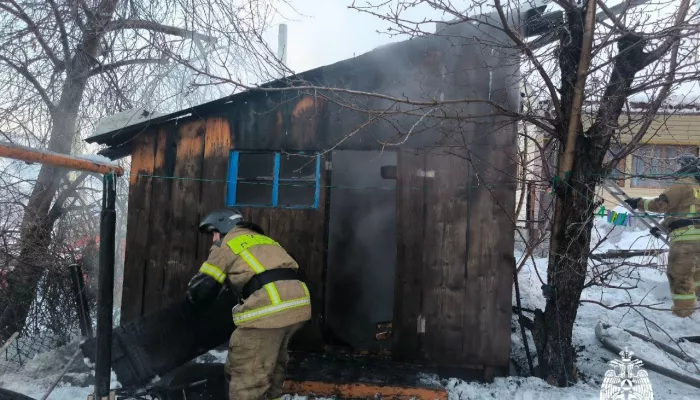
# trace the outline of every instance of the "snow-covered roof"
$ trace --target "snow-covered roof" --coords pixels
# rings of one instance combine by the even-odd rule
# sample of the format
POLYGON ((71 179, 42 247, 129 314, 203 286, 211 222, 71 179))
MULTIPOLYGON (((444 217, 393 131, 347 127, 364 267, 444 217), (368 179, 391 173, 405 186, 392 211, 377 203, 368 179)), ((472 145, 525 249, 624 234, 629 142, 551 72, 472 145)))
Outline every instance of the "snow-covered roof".
POLYGON ((128 110, 108 116, 100 120, 97 125, 93 136, 95 136, 110 132, 117 131, 126 127, 144 122, 165 115, 156 111, 151 111, 140 108, 128 110))

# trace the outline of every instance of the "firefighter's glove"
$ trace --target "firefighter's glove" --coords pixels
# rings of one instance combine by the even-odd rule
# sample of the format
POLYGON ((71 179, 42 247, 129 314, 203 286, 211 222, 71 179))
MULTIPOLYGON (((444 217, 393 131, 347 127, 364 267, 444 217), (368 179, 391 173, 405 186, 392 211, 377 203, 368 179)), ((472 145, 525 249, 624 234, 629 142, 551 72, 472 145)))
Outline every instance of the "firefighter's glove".
POLYGON ((650 229, 650 234, 656 238, 660 238, 661 236, 661 231, 658 227, 654 227, 650 229))
POLYGON ((636 210, 639 204, 639 202, 643 199, 641 198, 632 198, 628 199, 625 199, 624 202, 628 204, 632 209, 636 210))
POLYGON ((187 288, 186 295, 188 302, 197 307, 208 304, 217 298, 223 289, 223 285, 210 276, 198 272, 190 281, 187 288))

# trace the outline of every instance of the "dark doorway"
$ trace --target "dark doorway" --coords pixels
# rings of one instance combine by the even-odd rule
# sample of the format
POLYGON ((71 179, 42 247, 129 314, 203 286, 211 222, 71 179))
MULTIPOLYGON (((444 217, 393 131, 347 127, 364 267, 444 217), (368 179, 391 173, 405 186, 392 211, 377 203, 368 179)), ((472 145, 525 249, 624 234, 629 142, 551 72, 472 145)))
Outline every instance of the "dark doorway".
POLYGON ((381 178, 382 166, 396 166, 397 153, 374 151, 333 151, 332 158, 330 201, 330 219, 326 282, 326 320, 335 335, 356 349, 369 350, 390 349, 391 339, 377 340, 378 324, 392 321, 393 311, 397 240, 396 227, 396 180, 381 178))

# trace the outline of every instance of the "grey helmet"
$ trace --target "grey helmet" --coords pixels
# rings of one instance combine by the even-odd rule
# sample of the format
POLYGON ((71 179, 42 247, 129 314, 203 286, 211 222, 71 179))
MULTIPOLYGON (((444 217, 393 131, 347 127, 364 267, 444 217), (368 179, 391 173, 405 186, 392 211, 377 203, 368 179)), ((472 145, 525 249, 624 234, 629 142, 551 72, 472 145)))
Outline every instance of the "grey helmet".
POLYGON ((200 222, 199 229, 201 233, 211 233, 218 232, 222 235, 225 235, 236 226, 244 223, 243 216, 239 210, 235 209, 224 209, 222 210, 215 211, 209 214, 200 222))

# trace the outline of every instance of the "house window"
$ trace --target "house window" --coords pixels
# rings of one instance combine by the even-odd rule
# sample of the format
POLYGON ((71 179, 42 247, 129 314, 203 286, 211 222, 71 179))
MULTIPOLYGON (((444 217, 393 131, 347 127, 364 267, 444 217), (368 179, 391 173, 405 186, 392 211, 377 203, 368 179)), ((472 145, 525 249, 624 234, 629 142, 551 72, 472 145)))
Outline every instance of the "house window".
POLYGON ((676 178, 672 175, 678 170, 677 158, 686 153, 691 154, 698 155, 698 146, 658 145, 643 145, 633 153, 632 172, 633 177, 631 183, 631 187, 650 188, 665 188, 671 186, 676 178))
POLYGON ((319 208, 320 192, 320 154, 283 154, 279 152, 261 152, 237 151, 233 150, 230 154, 227 184, 226 206, 251 207, 271 207, 305 209, 315 209, 319 208))
MULTIPOLYGON (((616 180, 619 186, 624 186, 625 172, 626 164, 624 157, 618 161, 615 167, 611 171, 606 178, 616 180)), ((610 148, 606 154, 604 158, 603 163, 605 164, 614 158, 619 154, 622 149, 622 146, 614 144, 611 144, 610 148)))

